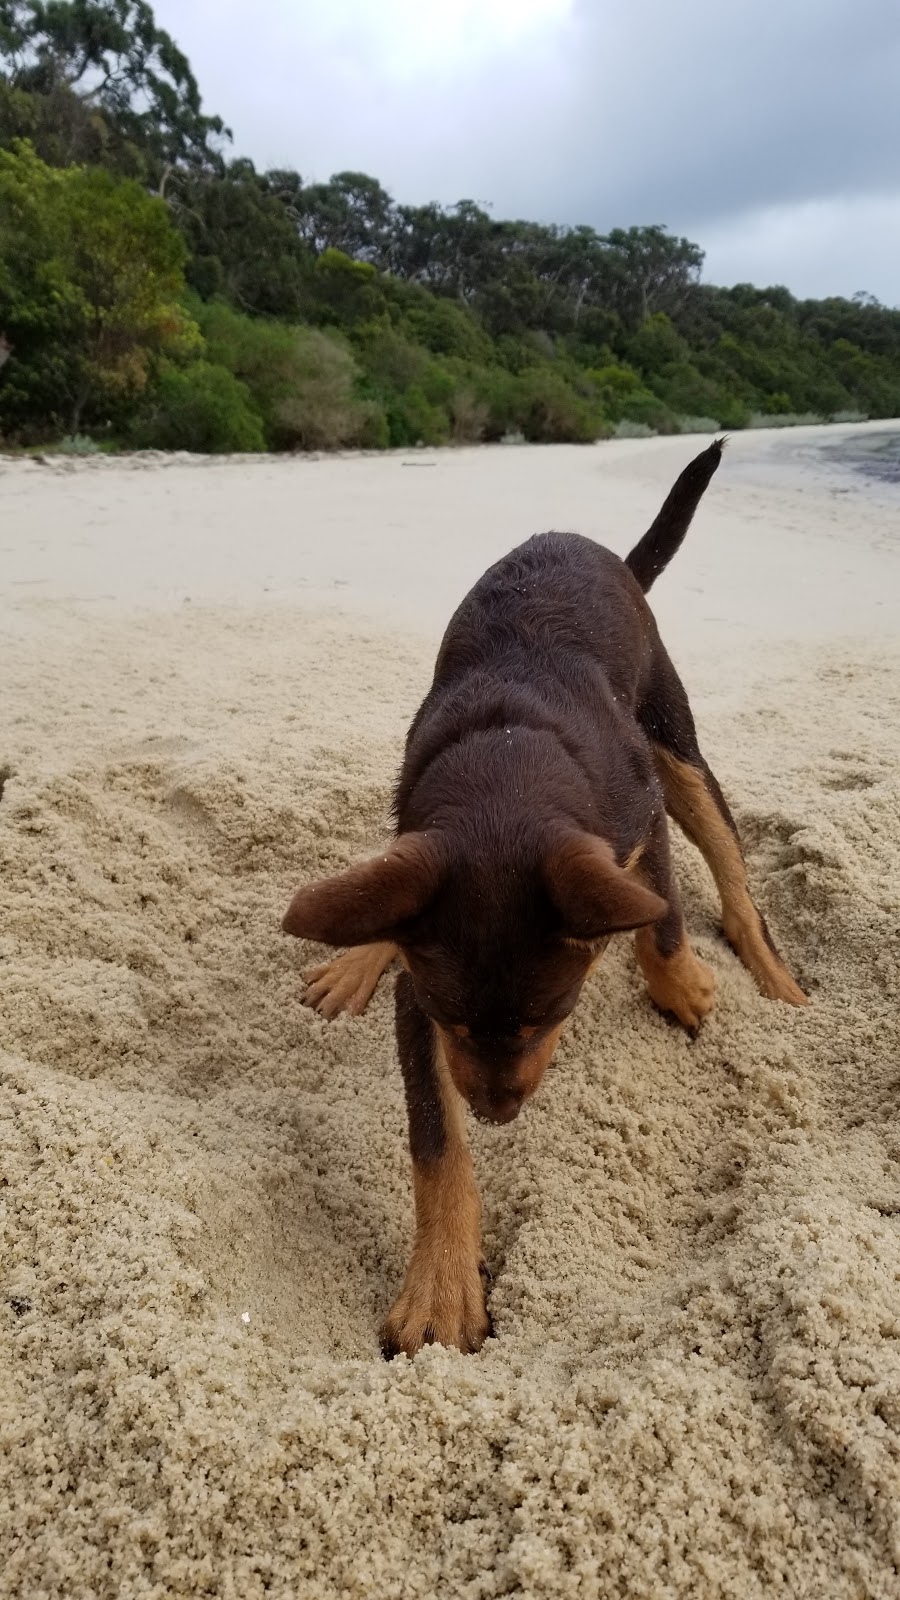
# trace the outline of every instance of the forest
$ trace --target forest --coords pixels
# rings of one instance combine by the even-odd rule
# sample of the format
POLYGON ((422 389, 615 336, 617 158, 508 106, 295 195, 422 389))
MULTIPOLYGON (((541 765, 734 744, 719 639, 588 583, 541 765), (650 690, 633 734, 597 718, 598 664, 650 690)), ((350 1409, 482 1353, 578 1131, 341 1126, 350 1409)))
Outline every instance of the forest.
POLYGON ((799 301, 785 287, 717 287, 702 281, 703 249, 658 223, 610 230, 504 220, 466 198, 451 206, 402 204, 365 172, 340 172, 326 182, 307 181, 294 170, 264 171, 234 154, 232 130, 206 112, 190 64, 142 0, 0 0, 0 447, 90 451, 146 448, 215 452, 368 449, 498 441, 562 442, 900 415, 900 313, 866 295, 799 301))

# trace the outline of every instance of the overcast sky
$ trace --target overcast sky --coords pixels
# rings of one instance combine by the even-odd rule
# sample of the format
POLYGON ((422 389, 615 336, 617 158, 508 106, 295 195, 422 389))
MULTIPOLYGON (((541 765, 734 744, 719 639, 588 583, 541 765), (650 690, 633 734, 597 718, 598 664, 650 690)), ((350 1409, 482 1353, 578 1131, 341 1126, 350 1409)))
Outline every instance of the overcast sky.
POLYGON ((371 172, 402 202, 473 200, 491 204, 495 215, 606 227, 660 222, 698 241, 707 251, 706 278, 718 282, 784 283, 801 296, 869 291, 893 306, 900 301, 900 0, 599 0, 254 0, 155 0, 156 16, 189 56, 209 111, 219 113, 234 130, 234 149, 262 166, 292 166, 310 180, 348 169, 371 172))

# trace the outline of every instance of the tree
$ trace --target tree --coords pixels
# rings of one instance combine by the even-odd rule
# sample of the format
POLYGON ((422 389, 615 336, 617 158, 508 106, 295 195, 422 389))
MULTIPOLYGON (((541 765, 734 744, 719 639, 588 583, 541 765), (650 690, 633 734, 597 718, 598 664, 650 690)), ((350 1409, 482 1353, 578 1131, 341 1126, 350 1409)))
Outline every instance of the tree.
POLYGON ((612 297, 625 325, 635 331, 655 312, 662 311, 670 314, 684 302, 692 286, 699 281, 704 255, 700 248, 686 239, 673 236, 661 225, 612 230, 603 240, 610 251, 612 297))
POLYGON ((172 170, 215 170, 219 167, 218 140, 230 137, 220 119, 203 114, 198 86, 188 63, 167 32, 157 27, 152 9, 146 0, 0 0, 0 129, 8 143, 16 134, 32 137, 40 154, 56 165, 87 159, 133 173, 141 171, 163 191, 172 170))
POLYGON ((188 244, 191 258, 187 271, 188 282, 206 299, 222 297, 251 314, 301 319, 308 304, 313 257, 299 235, 284 174, 259 176, 249 160, 233 162, 221 177, 177 173, 167 191, 167 200, 188 244))
POLYGON ((179 307, 186 250, 162 200, 150 196, 134 181, 117 179, 103 169, 51 169, 26 144, 0 154, 0 324, 12 350, 0 383, 0 430, 7 434, 48 433, 126 418, 148 384, 156 354, 188 347, 200 338, 179 307))
MULTIPOLYGON (((389 195, 377 180, 362 173, 342 172, 335 175, 327 182, 297 188, 290 198, 300 237, 317 256, 330 249, 377 266, 384 266, 393 205, 389 195)), ((272 180, 292 176, 271 174, 272 180)))

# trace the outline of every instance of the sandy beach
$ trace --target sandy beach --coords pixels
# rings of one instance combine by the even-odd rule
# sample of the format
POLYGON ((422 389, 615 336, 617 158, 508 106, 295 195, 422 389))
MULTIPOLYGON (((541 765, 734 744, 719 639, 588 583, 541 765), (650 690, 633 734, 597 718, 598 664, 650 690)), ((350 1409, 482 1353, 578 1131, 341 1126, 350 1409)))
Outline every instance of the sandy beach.
POLYGON ((717 931, 717 902, 704 863, 680 837, 674 842, 689 932, 718 979, 718 1006, 695 1041, 654 1011, 623 938, 590 981, 541 1092, 510 1128, 472 1127, 496 1335, 475 1358, 434 1347, 387 1365, 379 1356, 378 1326, 403 1277, 412 1227, 410 1171, 388 982, 363 1017, 326 1024, 300 1005, 301 970, 317 952, 279 932, 291 890, 380 843, 405 728, 426 688, 442 624, 483 567, 536 530, 572 527, 626 554, 702 438, 307 459, 0 460, 0 1590, 32 1600, 487 1597, 897 1600, 900 1563, 900 485, 855 470, 834 446, 876 428, 738 434, 652 604, 690 694, 704 747, 739 820, 756 896, 811 1003, 804 1011, 764 1001, 717 931))

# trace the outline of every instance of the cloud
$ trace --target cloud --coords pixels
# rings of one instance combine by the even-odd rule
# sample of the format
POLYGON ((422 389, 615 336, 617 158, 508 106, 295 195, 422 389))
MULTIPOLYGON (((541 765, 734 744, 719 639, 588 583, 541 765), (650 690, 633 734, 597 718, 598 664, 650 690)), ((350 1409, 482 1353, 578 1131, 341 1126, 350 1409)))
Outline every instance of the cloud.
POLYGON ((839 292, 849 297, 860 290, 873 294, 885 304, 900 307, 900 285, 895 264, 900 258, 900 194, 808 202, 758 210, 702 229, 706 253, 705 276, 711 283, 732 284, 740 280, 763 286, 786 283, 801 297, 822 298, 839 292))
POLYGON ((806 293, 830 271, 838 293, 865 286, 891 299, 900 197, 896 160, 900 134, 900 11, 894 0, 681 0, 648 0, 627 8, 618 0, 444 0, 439 8, 408 0, 330 0, 329 7, 297 6, 294 0, 260 0, 251 12, 236 0, 157 0, 156 13, 189 54, 209 109, 219 112, 235 129, 235 148, 263 165, 293 165, 310 178, 349 168, 370 171, 403 201, 474 199, 493 202, 496 214, 606 226, 659 222, 688 233, 708 248, 710 277, 774 278, 806 293))

